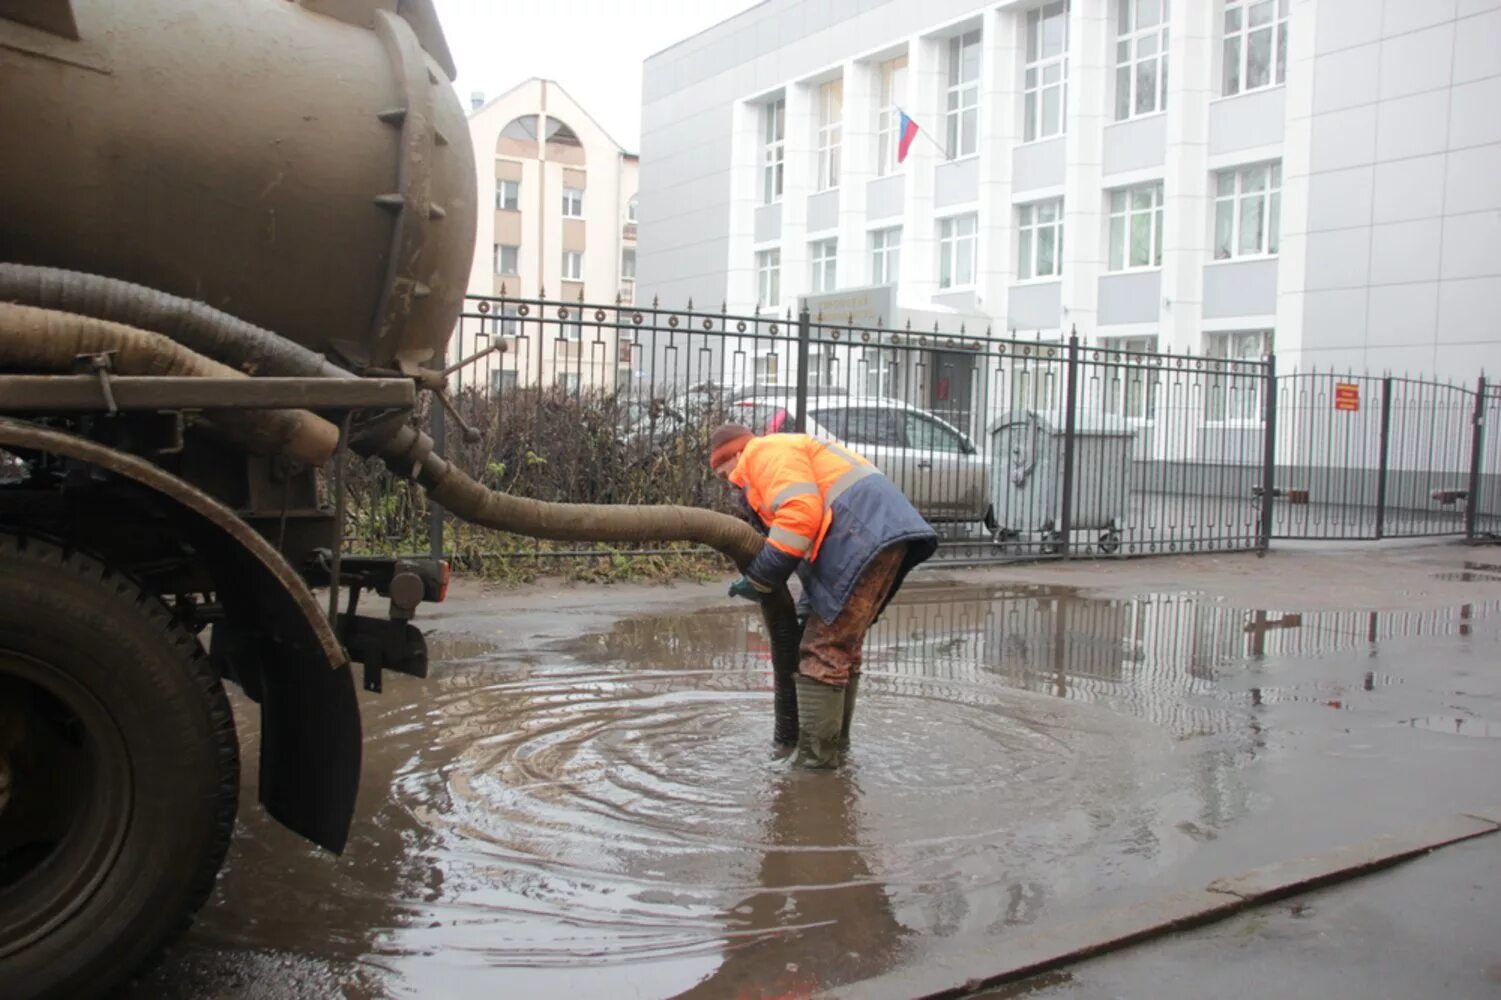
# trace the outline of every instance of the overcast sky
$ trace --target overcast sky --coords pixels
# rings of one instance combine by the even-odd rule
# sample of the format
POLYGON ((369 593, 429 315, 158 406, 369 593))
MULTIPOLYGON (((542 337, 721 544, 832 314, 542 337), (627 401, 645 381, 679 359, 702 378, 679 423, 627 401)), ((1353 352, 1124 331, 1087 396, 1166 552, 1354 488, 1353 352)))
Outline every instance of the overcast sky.
POLYGON ((758 0, 477 0, 436 0, 436 6, 459 73, 455 86, 466 109, 472 91, 483 91, 487 100, 534 76, 557 80, 613 137, 629 151, 640 151, 641 70, 644 58, 755 4, 758 0))

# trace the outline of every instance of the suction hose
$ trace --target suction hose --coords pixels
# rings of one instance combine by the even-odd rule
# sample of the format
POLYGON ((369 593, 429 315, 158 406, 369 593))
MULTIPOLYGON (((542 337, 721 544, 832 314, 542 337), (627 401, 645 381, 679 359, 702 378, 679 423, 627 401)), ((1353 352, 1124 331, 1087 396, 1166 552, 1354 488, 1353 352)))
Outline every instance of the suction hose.
MULTIPOLYGON (((114 372, 129 375, 249 378, 245 374, 189 350, 157 333, 73 313, 0 302, 0 367, 29 372, 65 374, 72 372, 77 356, 111 352, 114 372)), ((290 409, 261 411, 207 410, 203 414, 214 430, 230 440, 260 455, 285 454, 304 464, 317 467, 327 462, 337 446, 339 434, 337 426, 307 411, 290 409)))
MULTIPOLYGON (((603 542, 692 541, 717 549, 743 571, 762 549, 763 537, 741 521, 719 512, 677 505, 618 505, 553 503, 518 497, 485 487, 433 452, 433 440, 414 428, 405 425, 382 447, 381 456, 389 467, 417 481, 434 501, 460 518, 483 527, 549 540, 603 542)), ((798 728, 795 683, 802 630, 790 592, 783 585, 762 601, 762 610, 772 651, 774 681, 775 741, 788 747, 797 743, 798 728)))
MULTIPOLYGON (((419 482, 434 501, 464 520, 500 531, 555 540, 586 541, 691 541, 714 547, 743 570, 761 549, 763 537, 739 520, 716 512, 680 506, 637 506, 548 503, 521 498, 486 488, 433 452, 433 442, 426 434, 404 424, 384 427, 382 433, 350 442, 362 454, 378 454, 394 472, 419 482)), ((117 279, 52 268, 0 263, 0 302, 14 302, 157 332, 186 348, 249 373, 268 376, 347 378, 358 377, 279 335, 197 302, 117 279)), ((801 632, 792 598, 784 586, 763 601, 762 610, 772 650, 776 741, 788 746, 797 743, 797 715, 794 683, 801 632)))
POLYGON ((0 263, 0 301, 70 312, 158 333, 194 352, 241 369, 244 374, 274 377, 356 378, 354 374, 329 362, 322 356, 275 333, 193 300, 172 296, 149 287, 120 280, 56 268, 0 263))

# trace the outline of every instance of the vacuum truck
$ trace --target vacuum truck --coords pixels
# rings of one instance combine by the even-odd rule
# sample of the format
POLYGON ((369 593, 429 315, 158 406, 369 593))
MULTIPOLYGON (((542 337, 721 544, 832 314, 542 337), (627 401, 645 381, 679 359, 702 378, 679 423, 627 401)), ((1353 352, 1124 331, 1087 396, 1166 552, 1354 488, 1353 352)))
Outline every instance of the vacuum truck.
MULTIPOLYGON (((433 559, 344 556, 344 464, 351 455, 378 457, 452 514, 486 526, 549 538, 699 541, 745 565, 762 540, 740 521, 707 511, 537 503, 486 489, 447 462, 411 418, 421 393, 444 405, 446 345, 460 312, 473 249, 476 185, 467 124, 451 85, 455 72, 431 0, 0 0, 0 982, 7 997, 97 995, 146 966, 183 929, 211 891, 235 824, 241 760, 226 682, 239 686, 260 711, 259 803, 274 819, 331 852, 344 849, 358 785, 362 742, 355 683, 379 691, 383 670, 426 676, 424 637, 411 622, 421 603, 444 598, 447 568, 433 559), (358 614, 361 591, 390 598, 384 615, 358 614)), ((796 617, 785 589, 764 605, 777 668, 777 739, 795 740, 796 617)))

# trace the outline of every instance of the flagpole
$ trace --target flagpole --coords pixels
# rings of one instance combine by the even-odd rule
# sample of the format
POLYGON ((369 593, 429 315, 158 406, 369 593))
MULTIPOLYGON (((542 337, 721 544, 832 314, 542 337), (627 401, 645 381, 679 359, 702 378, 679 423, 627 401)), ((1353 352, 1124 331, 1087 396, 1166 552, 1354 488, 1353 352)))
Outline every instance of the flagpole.
POLYGON ((947 159, 948 153, 946 146, 937 139, 911 115, 899 106, 893 105, 900 115, 904 115, 918 127, 918 132, 935 145, 943 154, 947 159))

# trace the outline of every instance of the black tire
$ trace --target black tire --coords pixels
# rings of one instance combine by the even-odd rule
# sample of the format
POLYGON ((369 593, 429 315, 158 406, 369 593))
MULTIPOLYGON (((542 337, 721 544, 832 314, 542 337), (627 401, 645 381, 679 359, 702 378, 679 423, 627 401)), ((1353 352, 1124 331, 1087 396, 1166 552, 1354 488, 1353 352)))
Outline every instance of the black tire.
POLYGON ((0 991, 9 997, 81 997, 102 994, 150 963, 188 924, 211 890, 231 836, 238 799, 239 761, 233 718, 219 678, 193 635, 177 624, 160 601, 92 558, 35 540, 0 534, 0 766, 12 780, 8 804, 0 807, 0 991))
POLYGON ((994 505, 989 505, 983 515, 982 522, 984 528, 994 536, 998 536, 1000 529, 999 523, 995 513, 994 505))

